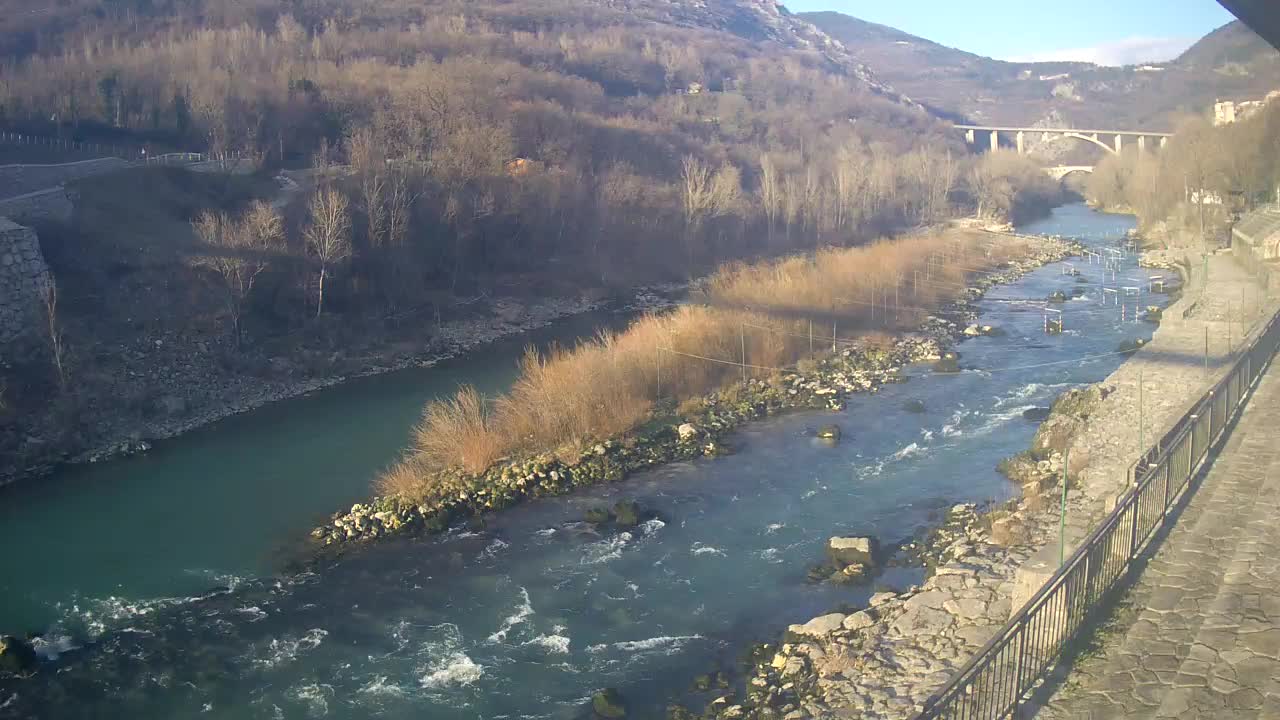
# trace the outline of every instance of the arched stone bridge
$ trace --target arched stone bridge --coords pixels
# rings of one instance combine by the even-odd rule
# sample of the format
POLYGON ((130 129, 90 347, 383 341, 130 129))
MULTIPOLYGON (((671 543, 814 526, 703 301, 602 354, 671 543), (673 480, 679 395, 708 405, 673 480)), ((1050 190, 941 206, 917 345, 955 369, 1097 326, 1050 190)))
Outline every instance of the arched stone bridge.
POLYGON ((1000 134, 1012 135, 1019 154, 1025 153, 1025 142, 1028 136, 1048 140, 1060 137, 1074 138, 1094 144, 1113 154, 1119 154, 1123 149, 1126 138, 1136 138, 1137 146, 1145 150, 1148 137, 1157 141, 1162 149, 1173 134, 1162 132, 1108 130, 1096 130, 1065 128, 996 127, 990 126, 954 125, 956 129, 965 131, 966 139, 970 144, 977 143, 977 133, 989 133, 990 147, 994 150, 999 148, 1000 134))
POLYGON ((1094 166, 1053 166, 1045 168, 1046 173, 1050 175, 1053 179, 1061 181, 1068 175, 1073 173, 1080 172, 1092 174, 1094 171, 1094 166))

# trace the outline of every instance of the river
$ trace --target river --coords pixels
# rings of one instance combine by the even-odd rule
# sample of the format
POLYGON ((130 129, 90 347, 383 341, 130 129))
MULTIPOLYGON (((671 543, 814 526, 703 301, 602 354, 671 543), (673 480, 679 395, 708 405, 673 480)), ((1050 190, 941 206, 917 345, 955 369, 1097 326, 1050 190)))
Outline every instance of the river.
MULTIPOLYGON (((0 559, 0 628, 47 627, 42 671, 30 679, 0 679, 0 717, 441 718, 581 718, 592 690, 618 686, 638 717, 653 717, 699 673, 729 668, 748 644, 842 604, 862 603, 873 588, 808 586, 804 575, 832 534, 872 534, 889 543, 906 537, 952 503, 1006 499, 1014 490, 993 468, 1000 459, 1026 448, 1036 427, 1021 416, 1074 384, 1100 381, 1122 361, 1112 353, 1123 339, 1150 336, 1151 325, 1120 320, 1119 308, 1099 304, 1100 266, 1079 263, 1087 293, 1063 306, 1066 333, 1047 337, 1036 299, 1078 286, 1056 263, 990 292, 982 320, 1008 332, 962 343, 962 373, 946 376, 911 367, 911 381, 852 399, 842 413, 799 413, 750 425, 731 440, 736 453, 725 458, 672 465, 575 496, 531 502, 503 513, 478 532, 455 529, 444 537, 380 542, 306 575, 273 576, 276 552, 320 514, 361 496, 375 472, 395 458, 424 400, 466 381, 496 389, 511 381, 520 340, 489 347, 450 365, 368 379, 244 415, 160 446, 147 457, 72 470, 54 482, 7 496, 0 514, 0 538, 12 551, 0 559), (579 522, 587 507, 632 498, 661 515, 636 530, 596 532, 579 522), (835 448, 814 445, 811 428, 835 420, 846 436, 835 448), (924 401, 924 415, 905 411, 907 400, 924 401)), ((1071 204, 1021 231, 1068 236, 1111 247, 1134 221, 1071 204)), ((551 329, 541 339, 574 337, 601 317, 551 329)), ((911 583, 917 571, 898 568, 877 581, 887 585, 911 583)), ((1130 257, 1120 276, 1144 276, 1130 257)))

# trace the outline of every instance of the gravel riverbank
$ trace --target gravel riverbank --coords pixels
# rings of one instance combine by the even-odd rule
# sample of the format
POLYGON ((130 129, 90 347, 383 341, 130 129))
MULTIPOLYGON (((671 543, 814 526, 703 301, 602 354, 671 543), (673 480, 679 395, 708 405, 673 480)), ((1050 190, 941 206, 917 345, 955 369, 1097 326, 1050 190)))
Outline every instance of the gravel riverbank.
MULTIPOLYGON (((1018 570, 1044 548, 1057 547, 1059 518, 1053 476, 1061 471, 1062 457, 1025 488, 1022 498, 992 512, 976 513, 966 505, 953 508, 947 532, 933 542, 937 568, 924 583, 900 594, 878 593, 867 608, 851 614, 831 614, 792 627, 784 643, 766 648, 747 680, 747 699, 718 698, 706 715, 721 718, 911 717, 994 634, 1034 588, 1018 587, 1018 570)), ((1078 541, 1105 513, 1108 501, 1123 489, 1129 466, 1139 455, 1140 437, 1149 442, 1167 427, 1228 363, 1228 337, 1243 338, 1249 325, 1247 317, 1261 317, 1269 308, 1258 307, 1227 316, 1227 301, 1256 296, 1248 278, 1230 257, 1219 255, 1210 259, 1208 291, 1202 299, 1197 288, 1164 311, 1164 321, 1153 340, 1099 385, 1075 392, 1059 402, 1046 425, 1057 419, 1071 427, 1068 433, 1040 432, 1036 443, 1051 443, 1069 455, 1068 544, 1078 541), (1137 421, 1139 397, 1143 401, 1141 430, 1137 421), (1205 337, 1211 337, 1205 370, 1205 337), (1170 357, 1190 358, 1190 362, 1169 362, 1170 357)))

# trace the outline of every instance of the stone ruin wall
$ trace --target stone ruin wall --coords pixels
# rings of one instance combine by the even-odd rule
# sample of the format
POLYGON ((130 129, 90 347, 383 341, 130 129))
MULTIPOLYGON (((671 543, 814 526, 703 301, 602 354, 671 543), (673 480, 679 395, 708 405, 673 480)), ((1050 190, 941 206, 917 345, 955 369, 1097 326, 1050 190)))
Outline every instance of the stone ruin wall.
POLYGON ((49 281, 49 272, 40 249, 36 233, 31 228, 19 225, 4 217, 0 217, 0 346, 29 331, 35 330, 38 322, 42 294, 49 281))

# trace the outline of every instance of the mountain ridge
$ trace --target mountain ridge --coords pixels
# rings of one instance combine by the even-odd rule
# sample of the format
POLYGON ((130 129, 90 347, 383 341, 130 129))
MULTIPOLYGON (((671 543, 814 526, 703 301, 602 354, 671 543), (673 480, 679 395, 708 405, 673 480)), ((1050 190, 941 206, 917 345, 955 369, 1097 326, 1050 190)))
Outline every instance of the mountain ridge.
POLYGON ((896 29, 830 11, 799 14, 850 49, 850 54, 883 81, 947 118, 983 123, 1030 125, 1052 118, 1083 125, 1122 125, 1155 131, 1171 129, 1179 115, 1206 112, 1216 100, 1247 100, 1261 97, 1280 84, 1280 53, 1237 20, 1212 31, 1173 61, 1112 68, 1083 62, 1014 62, 989 58, 940 44, 896 29))

